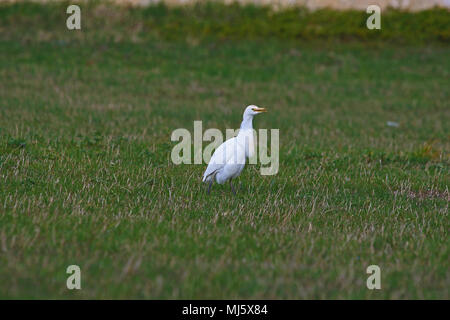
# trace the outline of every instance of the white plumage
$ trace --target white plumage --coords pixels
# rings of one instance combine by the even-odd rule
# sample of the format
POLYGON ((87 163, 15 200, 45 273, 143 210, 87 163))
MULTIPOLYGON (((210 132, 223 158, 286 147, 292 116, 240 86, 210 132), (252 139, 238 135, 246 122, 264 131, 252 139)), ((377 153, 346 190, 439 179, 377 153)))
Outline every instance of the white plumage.
POLYGON ((255 148, 252 119, 255 115, 267 111, 263 108, 260 108, 254 105, 250 105, 244 110, 243 119, 238 135, 224 142, 216 149, 211 158, 207 168, 203 176, 203 182, 209 182, 208 193, 214 180, 218 183, 222 184, 229 180, 233 192, 235 193, 231 180, 239 176, 241 173, 245 165, 246 159, 253 156, 255 148))

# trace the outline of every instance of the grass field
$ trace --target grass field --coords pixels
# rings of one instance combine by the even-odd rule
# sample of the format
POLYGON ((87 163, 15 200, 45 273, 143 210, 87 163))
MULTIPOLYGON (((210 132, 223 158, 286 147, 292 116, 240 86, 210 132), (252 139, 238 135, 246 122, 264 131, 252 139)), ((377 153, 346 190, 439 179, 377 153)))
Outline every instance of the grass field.
MULTIPOLYGON (((198 37, 168 39, 156 33, 144 38, 111 13, 96 18, 102 29, 85 31, 93 37, 65 30, 65 21, 46 20, 44 15, 57 7, 30 5, 0 5, 0 298, 150 298, 237 298, 342 299, 425 298, 448 299, 450 283, 449 254, 449 155, 450 47, 441 41, 399 45, 390 42, 352 41, 308 41, 299 39, 198 37), (238 128, 247 104, 265 106, 270 112, 255 118, 255 127, 280 129, 280 170, 276 176, 260 176, 258 165, 247 166, 238 181, 239 193, 234 197, 227 186, 214 186, 209 197, 200 181, 206 165, 173 165, 170 159, 172 131, 179 127, 193 130, 193 120, 203 120, 203 128, 238 128), (83 289, 70 291, 66 288, 66 268, 73 263, 81 267, 83 289), (382 290, 366 289, 366 267, 373 264, 381 266, 382 290), (387 127, 387 121, 399 122, 399 127, 387 127), (126 29, 120 29, 110 21, 120 21, 126 29)), ((65 18, 64 12, 53 14, 65 18)))

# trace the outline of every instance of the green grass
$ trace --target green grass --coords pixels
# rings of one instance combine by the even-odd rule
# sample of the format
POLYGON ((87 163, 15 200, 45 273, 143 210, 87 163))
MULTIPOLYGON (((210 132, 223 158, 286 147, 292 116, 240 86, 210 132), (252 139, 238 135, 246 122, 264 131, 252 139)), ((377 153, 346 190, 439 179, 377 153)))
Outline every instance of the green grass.
MULTIPOLYGON (((242 36, 231 38, 192 32, 185 37, 167 38, 163 28, 147 36, 133 31, 139 20, 120 19, 113 15, 87 16, 83 23, 105 27, 79 32, 65 31, 64 11, 58 13, 57 6, 23 5, 0 5, 0 298, 238 298, 449 299, 449 260, 449 104, 450 47, 444 43, 412 43, 401 46, 387 42, 357 41, 312 41, 242 36), (173 165, 170 160, 172 130, 182 127, 193 130, 193 120, 203 120, 203 128, 237 128, 247 104, 266 106, 270 112, 255 119, 256 128, 280 128, 280 170, 276 176, 259 176, 259 166, 247 166, 239 180, 239 194, 234 197, 227 186, 215 186, 208 197, 200 180, 206 165, 173 165), (82 267, 82 291, 67 291, 65 270, 72 263, 82 267), (366 268, 373 263, 382 267, 382 289, 373 291, 366 289, 366 268), (386 126, 387 120, 399 122, 399 128, 386 126), (114 17, 124 26, 119 28, 114 17)), ((164 17, 177 15, 178 10, 153 8, 131 11, 144 20, 162 10, 168 10, 164 17)), ((238 14, 236 7, 231 8, 222 15, 238 14)), ((180 24, 190 24, 180 16, 180 24)))

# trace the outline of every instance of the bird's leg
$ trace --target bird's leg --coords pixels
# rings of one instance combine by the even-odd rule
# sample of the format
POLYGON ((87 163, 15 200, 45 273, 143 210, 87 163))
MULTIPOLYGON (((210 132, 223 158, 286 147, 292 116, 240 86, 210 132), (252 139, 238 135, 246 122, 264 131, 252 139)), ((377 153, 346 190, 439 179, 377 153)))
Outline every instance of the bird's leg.
POLYGON ((232 183, 232 179, 230 179, 230 183, 231 189, 234 195, 236 195, 236 192, 234 188, 232 183))
POLYGON ((213 182, 211 180, 210 182, 207 190, 207 194, 210 194, 211 187, 213 182))

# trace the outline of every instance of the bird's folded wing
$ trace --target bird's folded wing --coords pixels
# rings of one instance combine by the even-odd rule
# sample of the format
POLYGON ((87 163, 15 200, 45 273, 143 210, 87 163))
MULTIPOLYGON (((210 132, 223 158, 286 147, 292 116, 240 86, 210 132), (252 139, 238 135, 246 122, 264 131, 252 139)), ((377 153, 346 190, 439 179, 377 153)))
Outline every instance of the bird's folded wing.
POLYGON ((242 148, 238 144, 236 138, 231 138, 223 143, 216 149, 211 158, 203 177, 204 182, 208 177, 212 175, 222 168, 234 158, 236 159, 235 162, 240 161, 240 157, 236 156, 236 153, 241 153, 243 152, 242 148))

